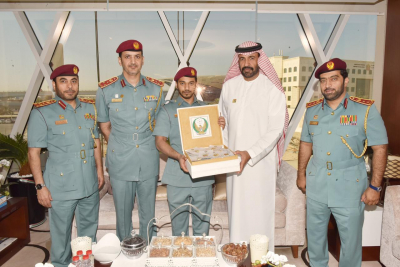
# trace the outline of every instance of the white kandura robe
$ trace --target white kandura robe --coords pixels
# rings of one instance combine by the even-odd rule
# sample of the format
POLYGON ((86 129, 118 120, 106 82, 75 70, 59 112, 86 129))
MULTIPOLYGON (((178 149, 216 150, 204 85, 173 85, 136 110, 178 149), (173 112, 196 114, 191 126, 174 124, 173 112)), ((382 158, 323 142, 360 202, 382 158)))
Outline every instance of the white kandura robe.
POLYGON ((260 73, 255 80, 248 82, 240 75, 227 81, 223 86, 219 103, 219 108, 226 120, 226 126, 224 132, 224 143, 232 150, 248 151, 251 158, 241 174, 231 173, 227 175, 227 198, 230 233, 230 242, 249 241, 251 234, 263 234, 269 237, 269 250, 274 251, 275 192, 278 163, 277 142, 283 133, 285 117, 286 101, 285 95, 265 76, 260 73))

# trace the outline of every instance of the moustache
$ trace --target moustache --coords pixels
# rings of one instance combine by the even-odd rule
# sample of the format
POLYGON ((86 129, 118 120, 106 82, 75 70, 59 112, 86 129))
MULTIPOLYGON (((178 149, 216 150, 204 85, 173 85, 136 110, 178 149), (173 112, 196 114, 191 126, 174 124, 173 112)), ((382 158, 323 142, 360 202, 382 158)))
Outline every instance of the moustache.
POLYGON ((242 70, 243 71, 246 69, 248 69, 252 71, 255 70, 251 67, 243 67, 242 70))
POLYGON ((129 65, 129 67, 137 67, 137 65, 136 64, 133 64, 129 65))

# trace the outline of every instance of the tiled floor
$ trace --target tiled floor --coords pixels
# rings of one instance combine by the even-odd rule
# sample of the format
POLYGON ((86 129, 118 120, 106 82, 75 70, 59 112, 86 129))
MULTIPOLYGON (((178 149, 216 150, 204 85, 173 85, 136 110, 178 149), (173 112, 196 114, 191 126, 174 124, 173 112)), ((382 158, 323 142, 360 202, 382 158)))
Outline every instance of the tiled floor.
MULTIPOLYGON (((3 267, 33 267, 37 263, 42 262, 45 257, 45 253, 39 248, 27 246, 22 249, 3 265, 3 267)), ((51 242, 50 239, 50 233, 46 232, 37 232, 31 231, 31 240, 30 244, 38 245, 45 248, 50 251, 51 242)), ((286 248, 280 247, 276 249, 276 253, 286 255, 288 258, 290 264, 294 264, 298 267, 303 267, 307 266, 303 261, 301 257, 301 253, 305 247, 299 247, 299 258, 295 259, 292 257, 291 248, 286 248)), ((377 262, 363 262, 361 267, 381 267, 381 265, 377 262)), ((338 263, 330 254, 329 267, 338 267, 338 263)), ((49 228, 48 219, 44 224, 34 229, 36 230, 48 230, 49 228)))

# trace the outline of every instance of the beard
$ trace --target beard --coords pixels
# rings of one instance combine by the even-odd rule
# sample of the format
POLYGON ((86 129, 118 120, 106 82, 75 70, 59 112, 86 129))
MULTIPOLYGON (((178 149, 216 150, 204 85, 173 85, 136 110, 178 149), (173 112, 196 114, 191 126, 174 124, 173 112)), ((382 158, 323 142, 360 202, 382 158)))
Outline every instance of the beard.
POLYGON ((338 90, 331 88, 326 88, 325 90, 321 91, 322 94, 326 100, 333 101, 337 99, 343 94, 344 90, 344 84, 343 82, 341 86, 338 90), (326 90, 334 90, 330 93, 325 93, 326 90))
POLYGON ((195 91, 182 91, 181 93, 180 91, 180 96, 184 99, 189 99, 193 97, 194 94, 195 96, 195 91))
POLYGON ((246 78, 251 78, 258 74, 259 72, 259 67, 258 64, 255 68, 249 67, 245 67, 241 68, 241 74, 246 78), (245 72, 245 70, 250 70, 249 72, 245 72))
POLYGON ((58 89, 57 84, 55 87, 56 94, 62 99, 68 101, 76 99, 79 91, 79 87, 77 91, 71 90, 62 91, 58 89))

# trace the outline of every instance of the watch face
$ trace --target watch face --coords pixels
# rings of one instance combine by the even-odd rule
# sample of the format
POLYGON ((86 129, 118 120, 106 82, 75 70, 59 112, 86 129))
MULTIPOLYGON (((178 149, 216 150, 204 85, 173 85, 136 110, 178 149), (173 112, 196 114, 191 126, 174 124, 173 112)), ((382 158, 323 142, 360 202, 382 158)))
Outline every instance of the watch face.
POLYGON ((42 189, 42 185, 41 184, 37 184, 36 187, 37 191, 38 190, 42 189))

